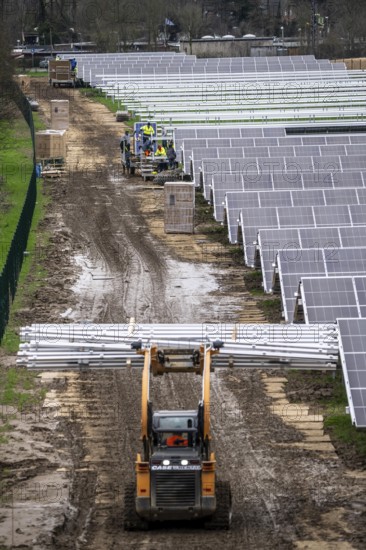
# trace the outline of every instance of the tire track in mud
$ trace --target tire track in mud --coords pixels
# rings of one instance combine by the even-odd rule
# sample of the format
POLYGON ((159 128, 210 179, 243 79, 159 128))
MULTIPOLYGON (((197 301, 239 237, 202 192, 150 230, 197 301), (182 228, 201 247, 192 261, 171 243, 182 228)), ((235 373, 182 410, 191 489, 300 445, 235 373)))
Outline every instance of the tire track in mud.
MULTIPOLYGON (((218 404, 217 415, 213 414, 213 434, 216 441, 220 442, 220 454, 224 450, 225 455, 222 459, 227 461, 226 456, 230 456, 234 467, 227 469, 227 465, 223 469, 229 476, 233 490, 234 508, 234 520, 249 523, 249 517, 253 519, 252 529, 259 530, 264 539, 262 543, 275 548, 278 544, 282 549, 292 540, 296 539, 296 533, 291 524, 282 527, 279 522, 281 505, 275 495, 280 492, 279 484, 268 461, 268 456, 264 457, 262 449, 258 449, 251 437, 253 411, 239 403, 232 391, 230 391, 219 373, 213 376, 211 384, 212 402, 218 404), (241 502, 244 507, 239 513, 241 502)), ((264 402, 257 373, 247 372, 235 372, 235 378, 239 380, 243 386, 250 387, 250 400, 264 402)), ((248 536, 252 545, 258 544, 258 534, 251 532, 248 536)), ((260 429, 260 417, 256 423, 256 430, 260 429)), ((266 454, 272 453, 269 446, 266 454)), ((291 499, 289 494, 289 505, 292 506, 291 499)))

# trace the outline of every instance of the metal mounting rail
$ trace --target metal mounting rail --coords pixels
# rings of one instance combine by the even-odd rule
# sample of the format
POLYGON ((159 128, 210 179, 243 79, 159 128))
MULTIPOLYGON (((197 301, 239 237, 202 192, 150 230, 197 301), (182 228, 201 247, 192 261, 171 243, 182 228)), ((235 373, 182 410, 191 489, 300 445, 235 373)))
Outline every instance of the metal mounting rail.
POLYGON ((17 364, 32 369, 52 370, 79 369, 106 369, 126 367, 143 367, 143 358, 131 347, 144 348, 157 346, 165 355, 169 355, 167 372, 194 370, 185 356, 191 356, 203 346, 215 347, 219 341, 223 344, 211 362, 214 368, 232 367, 272 368, 281 367, 301 369, 335 369, 338 363, 338 333, 335 325, 276 325, 214 324, 160 325, 139 325, 132 323, 118 325, 74 324, 66 325, 47 324, 21 328, 21 338, 25 343, 21 344, 18 353, 17 364))

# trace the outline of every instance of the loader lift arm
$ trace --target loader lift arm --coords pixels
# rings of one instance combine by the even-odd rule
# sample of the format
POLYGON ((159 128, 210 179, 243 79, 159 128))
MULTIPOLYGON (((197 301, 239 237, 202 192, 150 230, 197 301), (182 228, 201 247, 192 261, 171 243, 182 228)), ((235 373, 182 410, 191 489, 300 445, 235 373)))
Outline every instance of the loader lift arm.
MULTIPOLYGON (((133 513, 130 506, 125 526, 128 530, 131 525, 143 525, 144 521, 175 519, 204 519, 209 528, 228 528, 230 523, 231 509, 230 487, 225 485, 226 491, 224 515, 226 519, 222 523, 222 483, 216 481, 216 464, 215 455, 210 448, 211 439, 210 426, 210 378, 212 367, 212 358, 223 344, 219 342, 207 344, 196 344, 195 349, 169 349, 169 357, 153 343, 143 348, 141 342, 135 342, 132 347, 144 358, 142 381, 141 406, 141 438, 143 445, 143 457, 139 453, 135 464, 136 482, 135 520, 131 520, 133 513), (150 375, 161 375, 174 372, 187 372, 202 375, 202 397, 197 411, 157 411, 153 413, 150 397, 150 375), (215 527, 217 509, 221 510, 219 527, 215 527), (176 438, 176 443, 171 442, 176 438)), ((127 492, 127 502, 131 501, 131 486, 127 492)))
POLYGON ((151 435, 151 418, 152 412, 150 398, 150 374, 157 375, 174 372, 193 372, 197 374, 201 374, 203 378, 202 391, 202 400, 200 404, 202 411, 202 436, 205 443, 207 458, 209 461, 209 444, 211 440, 210 425, 210 378, 212 367, 212 356, 219 353, 219 349, 224 345, 221 341, 216 341, 211 345, 207 346, 201 345, 198 350, 194 350, 191 357, 192 364, 175 367, 170 364, 167 366, 165 360, 165 354, 154 345, 142 349, 140 341, 131 346, 140 354, 144 355, 144 364, 142 378, 141 413, 141 438, 144 448, 144 459, 148 461, 150 456, 149 447, 149 439, 151 435))

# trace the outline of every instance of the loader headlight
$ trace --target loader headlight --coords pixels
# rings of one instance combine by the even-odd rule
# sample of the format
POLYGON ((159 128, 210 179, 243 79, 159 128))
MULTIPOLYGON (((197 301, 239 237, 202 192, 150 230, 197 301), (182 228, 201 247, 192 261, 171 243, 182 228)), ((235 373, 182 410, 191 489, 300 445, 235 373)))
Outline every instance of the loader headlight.
POLYGON ((183 466, 187 466, 188 464, 188 460, 184 459, 182 460, 181 461, 181 465, 183 466))
POLYGON ((166 459, 164 460, 163 461, 163 465, 165 466, 169 466, 170 464, 170 460, 166 459))

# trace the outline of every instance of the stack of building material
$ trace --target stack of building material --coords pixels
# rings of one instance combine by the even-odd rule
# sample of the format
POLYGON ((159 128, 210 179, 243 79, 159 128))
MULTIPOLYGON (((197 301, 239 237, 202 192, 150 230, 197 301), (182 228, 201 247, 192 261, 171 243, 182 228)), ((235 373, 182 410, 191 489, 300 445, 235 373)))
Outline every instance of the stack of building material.
POLYGON ((54 130, 67 130, 69 127, 69 100, 51 100, 51 128, 54 130))
POLYGON ((195 190, 194 183, 182 182, 169 182, 165 184, 164 193, 165 197, 164 216, 164 228, 166 233, 194 233, 194 217, 195 195, 195 190))
POLYGON ((37 160, 60 159, 64 159, 66 155, 66 134, 65 130, 44 130, 36 133, 36 156, 37 160))

